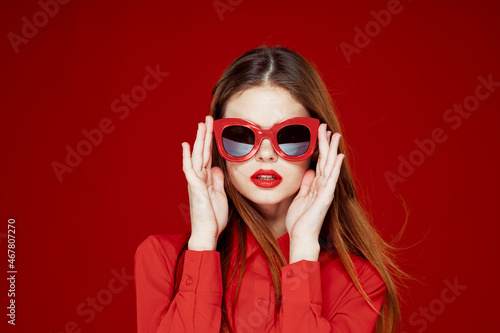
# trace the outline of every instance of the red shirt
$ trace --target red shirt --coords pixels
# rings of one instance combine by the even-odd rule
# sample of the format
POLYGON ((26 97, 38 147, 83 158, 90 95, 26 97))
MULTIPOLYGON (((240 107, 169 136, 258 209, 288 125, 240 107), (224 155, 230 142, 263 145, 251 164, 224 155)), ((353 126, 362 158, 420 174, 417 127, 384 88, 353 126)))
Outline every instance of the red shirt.
MULTIPOLYGON (((281 268, 282 303, 278 321, 273 323, 275 298, 269 267, 263 252, 252 234, 247 227, 247 246, 246 263, 234 316, 236 328, 235 332, 284 332, 288 333, 327 332, 373 332, 378 315, 364 299, 352 282, 335 250, 327 251, 322 247, 318 261, 301 260, 281 268)), ((169 305, 169 301, 173 291, 173 280, 176 258, 185 242, 189 239, 190 232, 182 234, 171 234, 149 235, 137 248, 135 259, 135 278, 138 333, 195 332, 218 333, 220 329, 222 296, 222 281, 219 251, 200 251, 186 250, 184 260, 180 262, 184 267, 178 293, 169 305)), ((386 286, 378 273, 366 259, 350 254, 361 284, 376 308, 380 310, 386 291, 386 286)), ((232 308, 238 273, 226 291, 227 308, 230 319, 233 315, 232 308)), ((289 236, 287 232, 276 240, 289 263, 289 236)), ((231 267, 235 267, 235 255, 231 267)))

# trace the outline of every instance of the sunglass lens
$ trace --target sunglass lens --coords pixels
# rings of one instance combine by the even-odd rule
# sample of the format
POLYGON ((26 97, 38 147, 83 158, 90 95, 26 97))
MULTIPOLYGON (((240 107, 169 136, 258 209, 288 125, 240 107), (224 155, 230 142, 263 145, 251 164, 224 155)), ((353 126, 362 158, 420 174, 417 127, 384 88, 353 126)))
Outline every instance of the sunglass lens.
POLYGON ((311 134, 307 126, 300 125, 290 125, 282 128, 278 133, 277 138, 280 149, 286 154, 290 156, 299 156, 303 154, 308 150, 310 143, 311 134))
POLYGON ((223 146, 226 152, 230 155, 234 157, 241 157, 247 155, 252 149, 254 145, 255 140, 255 136, 252 130, 246 127, 240 126, 228 126, 223 130, 222 135, 222 140, 223 146))

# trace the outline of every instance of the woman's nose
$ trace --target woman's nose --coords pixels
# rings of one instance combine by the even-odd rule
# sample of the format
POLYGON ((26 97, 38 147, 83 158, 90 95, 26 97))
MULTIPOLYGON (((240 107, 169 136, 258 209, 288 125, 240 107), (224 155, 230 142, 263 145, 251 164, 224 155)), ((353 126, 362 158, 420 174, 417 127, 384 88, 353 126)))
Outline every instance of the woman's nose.
POLYGON ((270 140, 268 139, 263 139, 260 146, 257 151, 256 153, 256 157, 258 161, 273 161, 277 160, 278 156, 278 155, 274 149, 270 140))

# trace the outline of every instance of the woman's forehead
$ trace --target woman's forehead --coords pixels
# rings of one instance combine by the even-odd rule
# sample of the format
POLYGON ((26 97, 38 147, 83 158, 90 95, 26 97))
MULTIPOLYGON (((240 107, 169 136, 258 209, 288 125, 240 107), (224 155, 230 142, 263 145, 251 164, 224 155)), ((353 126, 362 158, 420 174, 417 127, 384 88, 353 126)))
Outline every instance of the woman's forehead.
POLYGON ((262 128, 269 128, 278 122, 285 119, 295 117, 306 117, 310 116, 306 109, 298 102, 292 96, 286 89, 274 86, 266 86, 264 87, 256 87, 248 89, 239 94, 232 96, 227 103, 224 118, 241 118, 252 122, 262 128))

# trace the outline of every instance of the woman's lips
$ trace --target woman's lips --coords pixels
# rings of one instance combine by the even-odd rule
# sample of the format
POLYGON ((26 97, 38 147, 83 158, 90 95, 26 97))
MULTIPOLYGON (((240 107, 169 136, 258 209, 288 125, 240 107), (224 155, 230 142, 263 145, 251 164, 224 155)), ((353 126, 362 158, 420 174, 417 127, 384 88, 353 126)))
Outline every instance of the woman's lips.
POLYGON ((260 169, 251 176, 251 181, 256 185, 260 187, 269 188, 274 187, 278 185, 282 182, 282 178, 276 171, 272 170, 266 170, 260 169), (268 176, 267 179, 257 178, 260 176, 268 176), (269 176, 273 177, 274 178, 269 178, 269 176))

